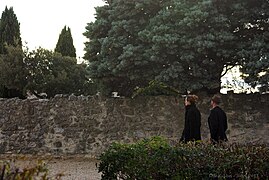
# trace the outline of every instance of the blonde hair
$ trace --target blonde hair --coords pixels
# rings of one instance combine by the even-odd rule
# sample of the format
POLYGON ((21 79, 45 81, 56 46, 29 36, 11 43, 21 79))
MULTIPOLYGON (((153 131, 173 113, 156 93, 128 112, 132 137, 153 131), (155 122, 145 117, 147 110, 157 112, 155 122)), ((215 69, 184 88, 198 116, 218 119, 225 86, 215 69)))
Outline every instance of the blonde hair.
POLYGON ((192 104, 195 104, 198 100, 199 99, 198 96, 194 95, 187 95, 186 100, 192 104))

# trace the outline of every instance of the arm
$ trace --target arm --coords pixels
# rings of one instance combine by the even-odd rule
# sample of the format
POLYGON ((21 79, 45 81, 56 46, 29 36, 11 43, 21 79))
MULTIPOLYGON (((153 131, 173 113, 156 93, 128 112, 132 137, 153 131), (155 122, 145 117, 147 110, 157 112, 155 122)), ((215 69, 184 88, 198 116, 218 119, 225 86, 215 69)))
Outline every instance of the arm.
POLYGON ((212 109, 209 117, 208 120, 210 131, 212 141, 213 140, 218 141, 218 118, 216 112, 213 110, 212 109))
POLYGON ((220 140, 224 141, 228 140, 227 139, 225 131, 227 130, 228 126, 227 121, 227 117, 224 111, 220 111, 219 118, 220 116, 219 123, 220 123, 219 127, 219 131, 218 135, 220 140))
POLYGON ((198 132, 196 132, 198 128, 197 126, 200 124, 196 124, 199 122, 195 122, 198 120, 196 119, 197 113, 194 111, 193 111, 189 114, 188 118, 189 122, 189 131, 190 135, 189 135, 191 140, 195 139, 196 133, 198 132))
POLYGON ((191 137, 191 133, 190 130, 191 132, 190 121, 190 113, 188 113, 186 118, 185 121, 184 131, 185 135, 184 133, 185 137, 185 141, 189 141, 191 137))
POLYGON ((228 128, 227 117, 225 111, 224 114, 224 133, 228 128))

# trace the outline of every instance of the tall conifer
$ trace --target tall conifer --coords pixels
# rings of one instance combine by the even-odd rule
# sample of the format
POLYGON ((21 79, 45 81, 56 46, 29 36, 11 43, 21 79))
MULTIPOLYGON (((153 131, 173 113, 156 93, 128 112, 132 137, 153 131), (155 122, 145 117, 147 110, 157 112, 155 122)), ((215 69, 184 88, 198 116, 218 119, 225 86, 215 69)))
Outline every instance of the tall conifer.
POLYGON ((0 29, 0 54, 6 54, 7 52, 5 47, 6 45, 13 46, 22 46, 21 36, 20 31, 20 23, 19 23, 16 15, 14 12, 13 7, 8 8, 6 7, 2 14, 1 18, 0 29))
POLYGON ((23 97, 23 93, 22 86, 25 82, 24 75, 24 70, 22 50, 22 43, 20 31, 20 24, 15 13, 14 12, 13 7, 8 8, 6 7, 2 14, 0 24, 0 54, 3 54, 0 57, 1 70, 0 91, 0 97, 8 98, 15 97, 23 97))
POLYGON ((73 44, 73 40, 70 28, 65 26, 62 30, 57 43, 56 45, 55 52, 58 52, 62 54, 62 56, 65 56, 76 57, 76 50, 73 44))

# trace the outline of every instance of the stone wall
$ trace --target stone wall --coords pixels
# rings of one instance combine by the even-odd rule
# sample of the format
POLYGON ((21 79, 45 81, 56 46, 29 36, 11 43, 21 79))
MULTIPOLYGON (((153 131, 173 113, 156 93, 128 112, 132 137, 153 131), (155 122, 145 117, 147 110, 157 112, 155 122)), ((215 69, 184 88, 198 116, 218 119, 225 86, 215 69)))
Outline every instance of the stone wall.
MULTIPOLYGON (((51 154, 55 155, 86 154, 94 156, 99 154, 110 144, 114 141, 127 142, 133 142, 139 139, 157 135, 164 136, 173 141, 177 141, 181 134, 184 122, 184 107, 182 102, 178 106, 173 97, 160 96, 156 97, 139 97, 135 99, 119 98, 103 98, 99 96, 88 97, 82 96, 63 96, 59 95, 52 99, 28 99, 24 100, 16 99, 0 99, 0 154, 10 153, 23 154, 51 154)), ((248 95, 241 95, 232 94, 223 96, 224 103, 223 107, 227 113, 229 124, 228 136, 231 142, 262 142, 269 143, 269 94, 265 95, 254 94, 248 95)), ((201 99, 198 105, 202 115, 202 135, 204 140, 208 140, 209 132, 207 122, 207 118, 209 114, 209 97, 201 99)))

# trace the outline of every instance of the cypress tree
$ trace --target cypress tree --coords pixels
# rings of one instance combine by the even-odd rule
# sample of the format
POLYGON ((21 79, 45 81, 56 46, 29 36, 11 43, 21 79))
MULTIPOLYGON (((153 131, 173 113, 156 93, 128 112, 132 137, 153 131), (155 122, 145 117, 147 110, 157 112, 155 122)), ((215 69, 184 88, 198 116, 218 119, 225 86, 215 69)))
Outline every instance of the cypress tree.
POLYGON ((23 88, 21 85, 25 83, 23 74, 24 72, 23 60, 22 51, 22 41, 20 35, 20 24, 15 13, 14 12, 13 7, 7 8, 7 5, 1 16, 0 29, 0 54, 3 54, 0 57, 1 78, 0 83, 0 96, 6 98, 18 97, 23 98, 23 88))
POLYGON ((55 52, 58 52, 62 54, 62 56, 65 56, 76 57, 76 50, 73 44, 73 39, 71 33, 71 29, 68 27, 64 26, 64 27, 61 32, 59 36, 59 37, 58 41, 56 45, 55 52))
POLYGON ((13 7, 8 8, 6 7, 2 14, 1 18, 0 29, 0 54, 6 54, 7 52, 5 45, 14 46, 22 46, 22 43, 20 35, 20 23, 18 22, 16 14, 14 12, 13 7))

